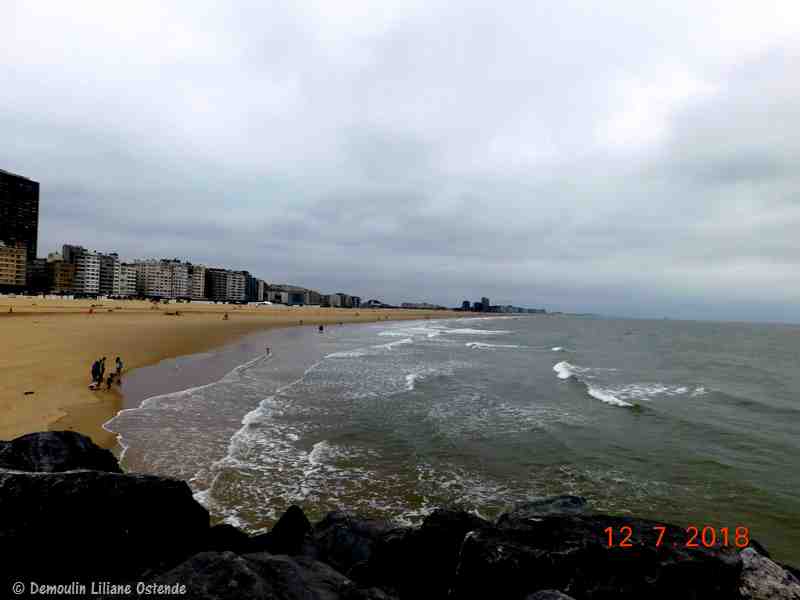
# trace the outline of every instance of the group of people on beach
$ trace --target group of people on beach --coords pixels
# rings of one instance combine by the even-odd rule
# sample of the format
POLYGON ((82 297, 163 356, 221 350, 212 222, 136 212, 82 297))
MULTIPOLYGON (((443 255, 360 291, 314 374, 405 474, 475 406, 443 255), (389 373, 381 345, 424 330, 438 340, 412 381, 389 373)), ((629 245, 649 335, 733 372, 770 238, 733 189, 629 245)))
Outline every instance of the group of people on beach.
MULTIPOLYGON (((93 363, 91 368, 92 382, 88 388, 95 390, 100 389, 104 381, 106 369, 105 363, 107 358, 104 356, 93 363)), ((109 373, 105 380, 107 388, 109 391, 116 378, 118 385, 121 381, 121 375, 123 368, 123 362, 118 355, 115 360, 115 364, 116 370, 109 373)))

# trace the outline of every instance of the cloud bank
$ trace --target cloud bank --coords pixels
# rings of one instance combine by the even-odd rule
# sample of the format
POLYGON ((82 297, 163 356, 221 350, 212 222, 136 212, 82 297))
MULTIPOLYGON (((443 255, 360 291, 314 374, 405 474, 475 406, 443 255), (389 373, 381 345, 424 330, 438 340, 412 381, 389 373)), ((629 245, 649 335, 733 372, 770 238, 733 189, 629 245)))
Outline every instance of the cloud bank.
POLYGON ((132 257, 166 256, 249 270, 272 282, 299 282, 326 292, 346 291, 389 301, 422 300, 452 305, 487 294, 496 302, 620 315, 800 321, 799 240, 800 80, 798 76, 800 7, 794 2, 606 3, 592 7, 583 2, 311 2, 29 3, 10 1, 0 24, 0 166, 42 182, 40 244, 44 253, 70 241, 132 257))

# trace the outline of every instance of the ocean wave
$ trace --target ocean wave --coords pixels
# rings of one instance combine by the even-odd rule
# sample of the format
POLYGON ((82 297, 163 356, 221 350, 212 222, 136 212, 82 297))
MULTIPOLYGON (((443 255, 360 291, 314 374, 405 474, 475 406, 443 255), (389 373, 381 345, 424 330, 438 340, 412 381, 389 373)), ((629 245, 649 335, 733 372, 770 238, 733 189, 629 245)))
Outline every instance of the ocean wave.
POLYGON ((632 407, 636 405, 618 398, 608 391, 602 389, 587 385, 587 393, 592 397, 608 404, 623 407, 632 407))
POLYGON ((342 351, 329 354, 324 357, 326 358, 354 358, 366 356, 369 353, 363 349, 358 350, 346 351, 342 351))
POLYGON ((594 371, 614 371, 617 369, 606 369, 590 368, 578 366, 565 361, 561 361, 552 367, 559 379, 565 380, 572 379, 584 386, 588 395, 607 404, 614 406, 629 408, 638 406, 621 398, 610 389, 588 382, 595 379, 594 371))
POLYGON ((559 346, 555 346, 550 349, 554 352, 564 352, 565 350, 563 347, 559 346))
POLYGON ((468 328, 454 328, 450 329, 449 328, 441 330, 446 334, 465 335, 500 335, 510 333, 510 330, 487 330, 468 328))
POLYGON ((384 344, 373 346, 376 348, 380 348, 391 349, 398 345, 413 344, 413 338, 405 338, 395 341, 384 344))
POLYGON ((513 344, 493 344, 482 342, 468 342, 464 345, 473 349, 476 349, 507 348, 514 349, 522 348, 522 346, 513 344))

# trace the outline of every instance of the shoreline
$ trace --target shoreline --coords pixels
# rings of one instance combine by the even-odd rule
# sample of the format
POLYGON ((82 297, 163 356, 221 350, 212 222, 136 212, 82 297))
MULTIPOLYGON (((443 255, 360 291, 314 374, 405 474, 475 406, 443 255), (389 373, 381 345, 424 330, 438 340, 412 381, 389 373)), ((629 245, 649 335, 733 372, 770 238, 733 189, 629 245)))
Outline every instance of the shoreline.
POLYGON ((8 343, 0 349, 0 369, 12 374, 0 384, 0 439, 11 439, 27 433, 45 430, 71 430, 87 435, 103 448, 116 448, 116 436, 102 427, 125 407, 125 382, 135 371, 167 360, 221 349, 254 333, 301 326, 316 327, 320 324, 359 323, 436 318, 462 318, 470 315, 459 312, 391 309, 349 309, 305 307, 259 307, 189 303, 185 304, 154 305, 146 301, 118 300, 71 300, 32 298, 8 298, 0 306, 0 321, 8 335, 8 343), (106 356, 110 365, 118 354, 124 362, 122 390, 114 384, 111 391, 92 391, 88 390, 90 365, 97 357, 106 356))

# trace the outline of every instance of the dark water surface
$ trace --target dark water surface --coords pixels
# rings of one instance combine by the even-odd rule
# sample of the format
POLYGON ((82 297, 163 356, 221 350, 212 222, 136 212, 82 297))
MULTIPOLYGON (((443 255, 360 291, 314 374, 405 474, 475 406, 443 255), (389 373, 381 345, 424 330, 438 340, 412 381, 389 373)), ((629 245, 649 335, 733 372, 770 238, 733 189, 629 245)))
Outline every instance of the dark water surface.
POLYGON ((514 501, 555 493, 576 493, 588 498, 595 509, 699 526, 746 527, 780 559, 800 564, 800 372, 800 326, 538 317, 526 317, 380 323, 327 328, 323 335, 310 328, 293 328, 249 337, 224 351, 174 360, 132 374, 125 396, 142 407, 123 412, 105 427, 121 434, 125 468, 186 478, 215 517, 254 530, 266 528, 289 504, 300 503, 314 518, 335 507, 414 521, 439 504, 459 501, 489 518, 514 501), (275 350, 271 359, 262 355, 266 344, 275 350))

